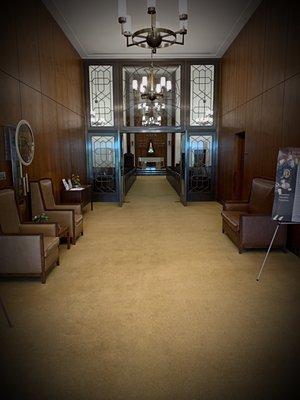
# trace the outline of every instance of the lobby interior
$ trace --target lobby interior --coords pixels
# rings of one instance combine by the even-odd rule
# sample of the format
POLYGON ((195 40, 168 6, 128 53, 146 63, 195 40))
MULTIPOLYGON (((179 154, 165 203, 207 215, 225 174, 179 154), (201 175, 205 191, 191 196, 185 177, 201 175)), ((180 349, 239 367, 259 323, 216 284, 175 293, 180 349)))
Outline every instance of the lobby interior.
MULTIPOLYGON (((287 149, 297 166, 300 152, 299 73, 299 10, 294 1, 248 0, 207 1, 203 0, 121 0, 108 3, 103 1, 28 0, 4 5, 0 30, 0 338, 1 399, 130 400, 271 399, 296 398, 300 350, 300 224, 291 219, 286 225, 273 219, 278 193, 278 152, 287 149), (278 231, 261 275, 257 278, 277 226, 278 231), (156 36, 144 41, 142 29, 152 26, 148 31, 156 36)), ((294 210, 300 201, 300 163, 298 169, 298 199, 295 193, 294 210)))

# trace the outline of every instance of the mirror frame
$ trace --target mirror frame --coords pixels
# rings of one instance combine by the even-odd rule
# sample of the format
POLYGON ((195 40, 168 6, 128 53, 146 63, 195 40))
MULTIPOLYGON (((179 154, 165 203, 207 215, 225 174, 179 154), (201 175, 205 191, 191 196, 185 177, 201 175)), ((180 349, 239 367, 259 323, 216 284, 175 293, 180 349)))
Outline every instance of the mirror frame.
POLYGON ((16 128, 15 137, 15 145, 18 158, 21 163, 25 166, 29 166, 32 162, 34 158, 35 150, 35 144, 33 131, 28 121, 22 119, 22 120, 19 121, 16 128), (33 142, 33 147, 31 160, 28 162, 25 161, 22 156, 19 149, 19 132, 22 125, 26 125, 29 129, 31 133, 33 142))

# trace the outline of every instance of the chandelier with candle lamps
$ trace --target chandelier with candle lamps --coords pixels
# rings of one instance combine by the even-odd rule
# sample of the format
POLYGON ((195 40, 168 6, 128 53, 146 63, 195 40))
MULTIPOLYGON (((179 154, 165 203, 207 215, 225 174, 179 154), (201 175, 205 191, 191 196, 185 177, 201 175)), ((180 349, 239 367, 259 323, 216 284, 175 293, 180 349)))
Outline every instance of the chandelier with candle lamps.
POLYGON ((152 60, 150 67, 146 69, 146 74, 141 78, 140 82, 136 79, 132 79, 132 89, 135 94, 139 94, 142 100, 149 100, 152 102, 156 100, 162 99, 166 93, 172 91, 172 84, 171 80, 167 80, 165 76, 161 76, 158 80, 155 76, 153 62, 152 60))
POLYGON ((168 47, 175 44, 184 45, 184 39, 187 32, 187 22, 188 18, 187 9, 187 0, 178 0, 179 29, 176 31, 166 28, 160 27, 156 17, 156 0, 147 0, 147 12, 150 17, 150 27, 144 28, 133 32, 132 25, 132 20, 131 15, 127 14, 127 9, 126 0, 118 0, 118 20, 121 25, 122 34, 126 39, 126 43, 127 47, 136 46, 144 48, 151 48, 152 53, 156 53, 157 49, 160 48, 168 47))

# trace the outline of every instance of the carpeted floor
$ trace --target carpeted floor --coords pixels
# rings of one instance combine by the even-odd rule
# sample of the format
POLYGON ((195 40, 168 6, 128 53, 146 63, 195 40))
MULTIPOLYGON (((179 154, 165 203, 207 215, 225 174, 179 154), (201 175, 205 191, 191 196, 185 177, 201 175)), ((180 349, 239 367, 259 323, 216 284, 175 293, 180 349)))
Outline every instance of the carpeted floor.
POLYGON ((68 251, 63 244, 61 248, 61 265, 53 270, 44 286, 37 280, 1 280, 0 292, 15 327, 9 329, 0 313, 1 345, 1 398, 32 399, 161 400, 238 399, 291 399, 288 390, 298 381, 293 381, 299 356, 300 284, 300 261, 296 256, 277 251, 272 253, 260 283, 256 282, 255 278, 264 255, 264 251, 252 251, 241 255, 227 237, 221 233, 220 205, 216 203, 195 203, 184 208, 164 177, 138 177, 122 209, 113 204, 97 203, 93 212, 87 211, 84 217, 84 236, 68 251))

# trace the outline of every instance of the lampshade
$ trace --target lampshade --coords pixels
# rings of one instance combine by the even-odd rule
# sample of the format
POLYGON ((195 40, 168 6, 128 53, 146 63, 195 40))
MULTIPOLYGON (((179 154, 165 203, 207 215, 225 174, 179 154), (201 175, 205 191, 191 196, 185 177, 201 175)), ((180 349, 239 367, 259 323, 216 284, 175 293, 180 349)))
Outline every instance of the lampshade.
POLYGON ((141 93, 145 93, 145 87, 142 82, 140 85, 140 91, 141 93))
POLYGON ((147 5, 148 9, 150 7, 156 7, 156 0, 147 0, 147 5))
POLYGON ((119 19, 121 17, 125 17, 127 13, 127 11, 126 0, 118 0, 118 15, 119 19))
POLYGON ((166 85, 166 78, 165 77, 161 77, 160 82, 161 87, 165 87, 166 85))
POLYGON ((166 83, 166 87, 167 91, 171 91, 172 89, 172 84, 170 80, 169 79, 166 83))
POLYGON ((187 14, 187 0, 179 0, 178 3, 178 11, 179 15, 187 14))
POLYGON ((125 36, 130 36, 132 33, 132 26, 131 17, 130 15, 126 15, 125 18, 126 18, 126 22, 124 23, 123 32, 125 36))
POLYGON ((147 87, 148 83, 148 79, 147 76, 143 76, 142 79, 142 85, 146 87, 147 87))
POLYGON ((138 90, 138 81, 137 80, 133 80, 132 82, 132 86, 133 90, 138 90))

